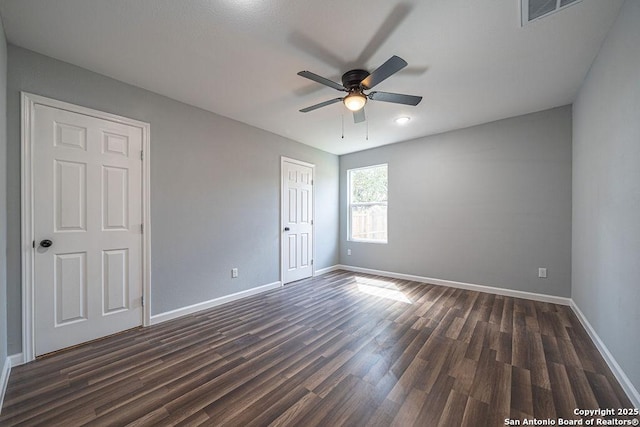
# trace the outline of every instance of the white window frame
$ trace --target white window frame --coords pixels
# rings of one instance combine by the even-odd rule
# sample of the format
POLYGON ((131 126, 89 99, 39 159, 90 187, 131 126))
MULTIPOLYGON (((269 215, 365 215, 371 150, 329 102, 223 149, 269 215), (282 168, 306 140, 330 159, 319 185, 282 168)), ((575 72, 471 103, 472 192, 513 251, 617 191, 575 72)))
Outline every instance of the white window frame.
POLYGON ((389 168, 388 163, 383 163, 379 164, 347 169, 347 241, 353 242, 364 243, 388 244, 389 237, 388 216, 388 181, 389 177, 388 172, 389 168), (352 196, 352 184, 351 180, 352 172, 367 169, 379 168, 383 166, 387 167, 387 202, 370 202, 353 204, 351 200, 352 196), (356 238, 352 237, 352 206, 371 206, 373 205, 382 205, 387 206, 387 235, 386 240, 366 239, 356 238))

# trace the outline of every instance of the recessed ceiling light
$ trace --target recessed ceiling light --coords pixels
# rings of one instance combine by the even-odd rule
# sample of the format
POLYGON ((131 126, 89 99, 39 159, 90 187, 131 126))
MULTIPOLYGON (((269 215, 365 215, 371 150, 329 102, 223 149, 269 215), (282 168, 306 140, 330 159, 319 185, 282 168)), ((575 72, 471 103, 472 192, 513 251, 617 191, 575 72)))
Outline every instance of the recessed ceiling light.
POLYGON ((409 122, 410 121, 410 117, 409 117, 403 116, 405 117, 400 117, 395 119, 395 122, 400 125, 403 125, 409 122))

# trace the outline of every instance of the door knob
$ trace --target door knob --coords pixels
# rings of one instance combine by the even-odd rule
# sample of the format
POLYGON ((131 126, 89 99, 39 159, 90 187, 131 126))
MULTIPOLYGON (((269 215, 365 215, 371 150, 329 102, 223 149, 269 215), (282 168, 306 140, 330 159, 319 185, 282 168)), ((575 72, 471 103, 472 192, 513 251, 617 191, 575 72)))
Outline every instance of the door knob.
POLYGON ((290 228, 289 227, 285 227, 284 230, 285 231, 290 231, 290 228))
POLYGON ((43 248, 47 248, 51 246, 52 246, 53 242, 51 240, 45 239, 40 242, 40 246, 45 247, 43 248))

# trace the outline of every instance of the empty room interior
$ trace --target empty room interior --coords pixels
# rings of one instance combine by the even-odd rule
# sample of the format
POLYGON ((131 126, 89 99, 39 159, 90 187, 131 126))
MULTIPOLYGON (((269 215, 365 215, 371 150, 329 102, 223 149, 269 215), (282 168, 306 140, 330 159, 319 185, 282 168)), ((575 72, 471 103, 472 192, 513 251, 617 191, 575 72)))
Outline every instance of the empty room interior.
POLYGON ((53 426, 365 426, 639 425, 640 393, 640 0, 355 0, 351 1, 215 0, 171 1, 143 0, 0 0, 0 426, 53 426))

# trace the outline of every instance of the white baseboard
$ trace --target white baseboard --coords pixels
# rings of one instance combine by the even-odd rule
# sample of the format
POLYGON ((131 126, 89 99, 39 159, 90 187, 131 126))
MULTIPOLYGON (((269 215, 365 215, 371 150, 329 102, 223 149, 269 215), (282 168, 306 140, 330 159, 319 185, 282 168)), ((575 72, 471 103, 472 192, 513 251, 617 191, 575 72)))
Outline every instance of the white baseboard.
POLYGON ((335 269, 341 269, 349 271, 400 279, 431 284, 494 294, 557 304, 562 305, 570 305, 571 299, 569 298, 523 291, 508 289, 476 284, 439 279, 413 275, 384 271, 345 265, 337 265, 335 269))
POLYGON ((11 368, 12 366, 10 357, 7 357, 4 362, 2 370, 0 377, 0 413, 1 413, 3 405, 5 394, 7 388, 10 375, 11 368))
POLYGON ((195 304, 166 312, 151 316, 150 322, 151 326, 157 324, 191 314, 223 304, 271 290, 278 288, 282 286, 280 281, 275 282, 221 297, 195 304))
POLYGON ((316 276, 321 275, 341 269, 343 267, 340 265, 335 265, 328 267, 316 270, 315 269, 314 276, 316 276))
POLYGON ((23 353, 13 354, 7 357, 11 360, 11 365, 12 367, 16 367, 21 365, 25 363, 23 353))
POLYGON ((597 348, 632 403, 636 408, 640 408, 640 393, 634 386, 629 379, 606 346, 575 302, 576 301, 571 300, 571 307, 597 348))

